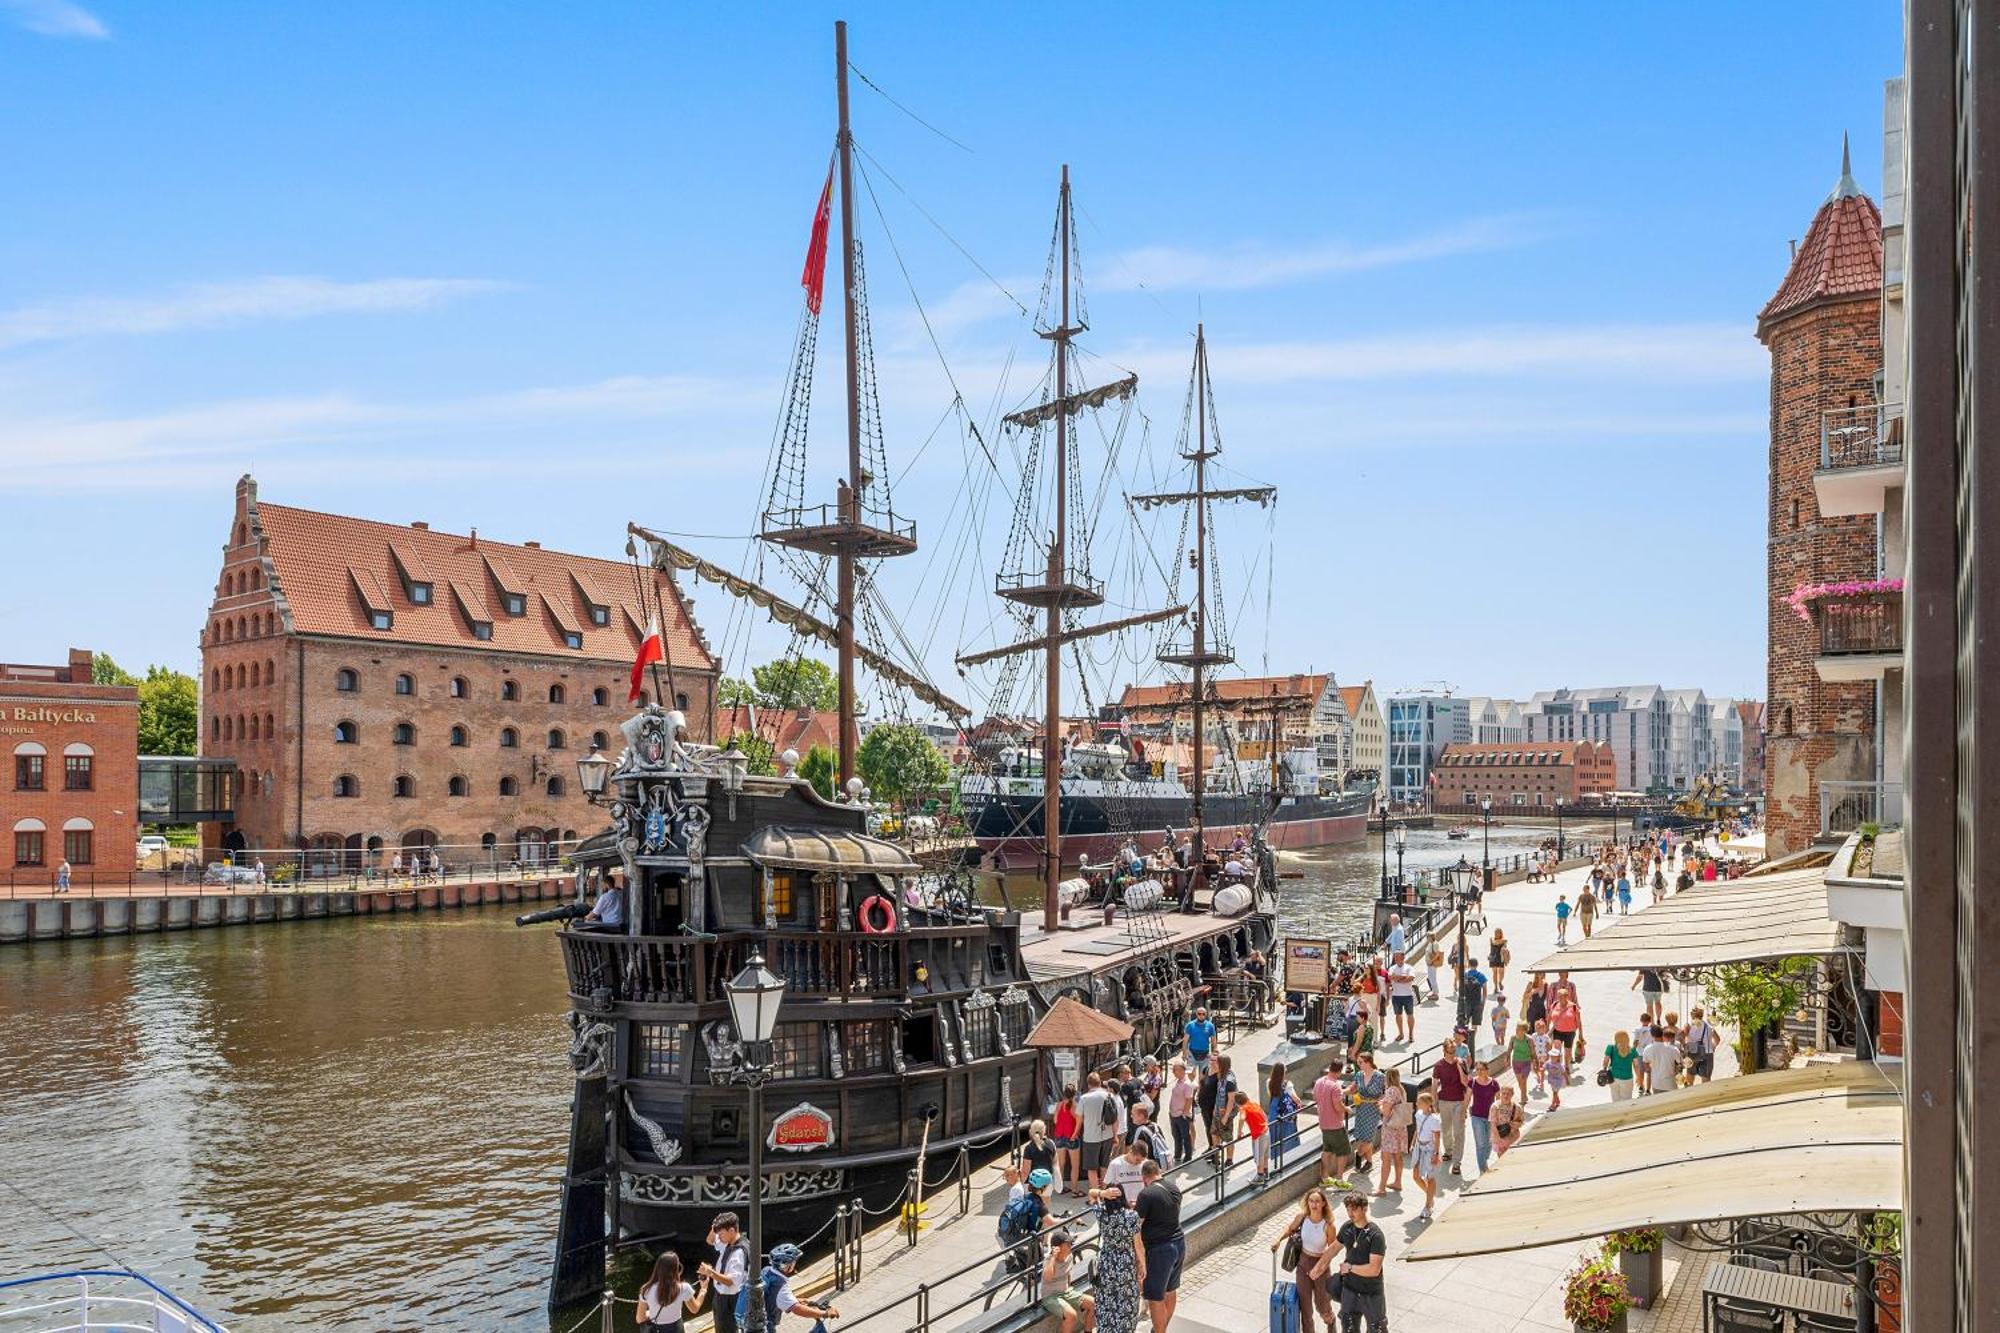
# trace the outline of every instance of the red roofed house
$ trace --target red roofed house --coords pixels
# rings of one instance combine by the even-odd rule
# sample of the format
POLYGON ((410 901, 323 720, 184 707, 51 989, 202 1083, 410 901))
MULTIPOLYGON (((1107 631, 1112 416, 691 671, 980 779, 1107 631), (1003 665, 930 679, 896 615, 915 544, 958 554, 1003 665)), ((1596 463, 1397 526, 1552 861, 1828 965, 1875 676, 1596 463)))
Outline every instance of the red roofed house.
MULTIPOLYGON (((1881 572, 1876 512, 1825 512, 1815 474, 1848 472, 1843 454, 1852 436, 1871 452, 1877 447, 1878 380, 1883 370, 1882 318, 1884 253, 1881 214, 1852 178, 1844 153, 1841 179, 1819 208, 1777 291, 1759 314, 1757 332, 1771 356, 1767 618, 1766 768, 1767 846, 1773 856, 1802 850, 1819 834, 1821 783, 1864 785, 1878 778, 1885 764, 1877 744, 1878 682, 1844 671, 1827 678, 1818 668, 1824 640, 1831 651, 1852 649, 1857 633, 1876 625, 1878 635, 1900 626, 1900 597, 1817 601, 1803 618, 1787 600, 1801 586, 1872 580, 1881 572)), ((1900 679, 1888 708, 1900 710, 1900 679)))
POLYGON ((219 831, 227 848, 317 851, 320 865, 383 865, 396 850, 439 847, 445 861, 538 859, 602 823, 578 790, 574 761, 596 744, 615 755, 628 708, 629 671, 657 598, 671 671, 658 674, 698 740, 712 737, 717 665, 671 577, 642 569, 643 600, 629 565, 469 536, 261 503, 252 477, 237 484, 234 516, 203 640, 202 744, 204 755, 233 758, 241 772, 235 824, 219 831))
MULTIPOLYGON (((1346 718, 1338 688, 1330 674, 1294 674, 1286 676, 1231 678, 1208 681, 1207 742, 1215 754, 1232 754, 1240 760, 1266 760, 1274 733, 1282 749, 1316 747, 1343 728, 1346 718)), ((1157 746, 1186 746, 1192 742, 1192 689, 1187 681, 1126 687, 1115 709, 1127 737, 1142 740, 1149 756, 1162 753, 1157 746)), ((1178 748, 1166 752, 1184 760, 1187 756, 1178 748)))
POLYGON ((1441 812, 1477 813, 1481 799, 1490 799, 1496 810, 1553 811, 1558 800, 1568 807, 1587 795, 1609 795, 1617 786, 1616 756, 1608 741, 1577 741, 1502 743, 1452 743, 1444 748, 1432 766, 1433 808, 1441 812))
POLYGON ((724 706, 715 733, 719 741, 741 734, 753 734, 771 743, 774 756, 792 748, 803 758, 817 745, 837 752, 839 743, 839 716, 836 710, 761 708, 756 711, 754 729, 749 708, 741 705, 724 706))

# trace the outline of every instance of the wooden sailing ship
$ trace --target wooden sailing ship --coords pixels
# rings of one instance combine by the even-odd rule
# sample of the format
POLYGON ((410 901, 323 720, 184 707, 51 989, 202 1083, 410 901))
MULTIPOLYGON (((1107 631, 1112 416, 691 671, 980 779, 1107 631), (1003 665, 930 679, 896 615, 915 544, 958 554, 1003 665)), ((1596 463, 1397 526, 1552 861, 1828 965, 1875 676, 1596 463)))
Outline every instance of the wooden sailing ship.
MULTIPOLYGON (((1203 886, 1187 912, 1166 913, 1170 885, 1102 886, 1098 902, 1057 908, 1058 838, 1050 839, 1048 912, 1040 923, 974 900, 958 881, 926 871, 902 846, 868 835, 870 808, 855 773, 857 666, 957 719, 969 713, 916 668, 858 642, 855 605, 870 562, 916 549, 915 528, 888 501, 881 459, 864 457, 866 323, 850 192, 845 25, 836 25, 839 137, 812 244, 822 271, 837 184, 846 334, 849 475, 830 508, 767 502, 761 535, 771 545, 838 565, 828 618, 634 524, 628 549, 657 568, 707 581, 760 607, 801 636, 836 648, 840 686, 840 784, 829 800, 798 774, 793 754, 771 775, 752 774, 742 752, 690 741, 681 716, 649 702, 621 727, 623 743, 601 786, 609 824, 574 856, 584 874, 625 885, 626 919, 614 929, 573 921, 562 928, 576 1084, 551 1308, 597 1297, 607 1245, 677 1246, 693 1260, 715 1212, 762 1198, 765 1244, 819 1235, 836 1205, 856 1199, 883 1209, 903 1191, 922 1155, 995 1154, 1060 1092, 1061 1071, 1024 1041, 1047 1009, 1065 994, 1131 1022, 1136 1033, 1118 1058, 1171 1049, 1204 989, 1271 945, 1274 904, 1269 870, 1203 886), (761 1123, 748 1123, 750 1101, 723 987, 755 954, 785 983, 761 1123), (752 1138, 766 1149, 761 1180, 749 1178, 752 1138)), ((1086 603, 1089 581, 1069 582, 1059 532, 1037 592, 1018 579, 1016 596, 1048 612, 1051 716, 1059 716, 1061 613, 1086 603)), ((1060 374, 1047 413, 1060 433, 1076 404, 1060 374)), ((815 258, 808 258, 805 347, 818 318, 815 258)), ((1060 214, 1066 243, 1069 203, 1066 171, 1060 214)), ((1067 307, 1055 354, 1066 358, 1067 307)))

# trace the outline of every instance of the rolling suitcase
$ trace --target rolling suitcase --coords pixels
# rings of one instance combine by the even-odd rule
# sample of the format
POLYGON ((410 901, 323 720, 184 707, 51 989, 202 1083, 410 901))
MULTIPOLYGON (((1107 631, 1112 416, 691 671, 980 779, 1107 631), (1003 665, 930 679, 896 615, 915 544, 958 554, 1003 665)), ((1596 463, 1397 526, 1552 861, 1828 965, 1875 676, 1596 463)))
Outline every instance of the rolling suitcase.
POLYGON ((1288 1278, 1278 1277, 1277 1259, 1274 1253, 1272 1262, 1273 1285, 1269 1301, 1269 1333, 1299 1333, 1300 1321, 1299 1294, 1295 1283, 1288 1278))

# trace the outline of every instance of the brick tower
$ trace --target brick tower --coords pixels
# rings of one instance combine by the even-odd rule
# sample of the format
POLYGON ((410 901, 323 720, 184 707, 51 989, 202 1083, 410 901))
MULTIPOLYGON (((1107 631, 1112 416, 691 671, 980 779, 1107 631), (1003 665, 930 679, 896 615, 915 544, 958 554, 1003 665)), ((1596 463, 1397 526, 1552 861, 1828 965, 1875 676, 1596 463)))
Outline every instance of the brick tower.
POLYGON ((1768 662, 1766 770, 1769 848, 1774 856, 1809 846, 1819 829, 1819 783, 1824 780, 1865 780, 1876 776, 1877 686, 1864 682, 1829 684, 1819 678, 1820 630, 1795 612, 1785 599, 1801 584, 1870 579, 1878 572, 1877 519, 1870 515, 1823 517, 1816 503, 1814 475, 1821 463, 1824 424, 1877 401, 1882 359, 1883 245, 1880 212, 1852 178, 1844 144, 1841 178, 1816 215, 1781 285, 1759 315, 1757 333, 1771 353, 1768 548, 1768 662))

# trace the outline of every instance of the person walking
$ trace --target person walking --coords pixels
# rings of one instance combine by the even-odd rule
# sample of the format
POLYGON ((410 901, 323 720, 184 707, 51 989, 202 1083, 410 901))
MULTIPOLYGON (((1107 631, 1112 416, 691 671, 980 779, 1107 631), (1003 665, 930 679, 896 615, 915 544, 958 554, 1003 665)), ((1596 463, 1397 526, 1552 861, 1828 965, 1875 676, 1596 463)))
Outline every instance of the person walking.
POLYGON ((1511 1039, 1508 1043, 1508 1052, 1511 1071, 1515 1079, 1518 1096, 1524 1103, 1528 1095, 1527 1082, 1530 1073, 1535 1071, 1538 1063, 1536 1049, 1532 1035, 1525 1023, 1515 1025, 1511 1039))
POLYGON ((1364 1054, 1358 1062, 1352 1085, 1354 1104, 1349 1123, 1349 1134, 1358 1158, 1355 1169, 1359 1173, 1370 1172, 1381 1135, 1380 1103, 1387 1090, 1386 1075, 1378 1069, 1373 1054, 1364 1054))
POLYGON ((1675 1090, 1678 1084, 1678 1076, 1682 1058, 1681 1050, 1661 1023, 1654 1023, 1648 1033, 1649 1040, 1640 1050, 1642 1069, 1643 1090, 1648 1095, 1675 1090))
POLYGON ((1506 1046, 1512 1026, 1511 1015, 1504 992, 1496 985, 1494 992, 1494 1002, 1489 1014, 1489 1021, 1495 1046, 1506 1046))
POLYGON ((1286 1154, 1298 1148, 1297 1116, 1302 1104, 1287 1076, 1286 1063, 1279 1061, 1274 1064, 1267 1088, 1265 1112, 1271 1127, 1272 1146, 1271 1151, 1272 1170, 1281 1170, 1286 1154))
POLYGON ((1184 1164, 1194 1156, 1193 1137, 1196 1085, 1184 1060, 1176 1058, 1171 1066, 1172 1080, 1164 1092, 1175 1162, 1184 1164))
POLYGON ((70 862, 65 856, 60 862, 56 872, 54 891, 58 893, 68 893, 71 887, 72 869, 70 862))
POLYGON ((1212 1141, 1218 1145, 1221 1153, 1221 1166, 1227 1167, 1232 1164, 1234 1141, 1238 1120, 1235 1098, 1238 1088, 1230 1057, 1226 1055, 1216 1055, 1212 1061, 1216 1076, 1216 1121, 1211 1134, 1212 1141))
POLYGON ((1408 961, 1404 952, 1398 950, 1393 953, 1388 973, 1392 1013, 1396 1026, 1396 1042, 1402 1045, 1414 1040, 1416 1022, 1414 1012, 1416 1001, 1416 969, 1408 961))
POLYGON ((1621 868, 1619 876, 1616 882, 1616 893, 1619 911, 1619 915, 1629 915, 1632 898, 1632 885, 1627 871, 1621 868))
POLYGON ((1592 937, 1594 923, 1598 908, 1596 894, 1587 892, 1579 896, 1576 912, 1583 936, 1587 940, 1592 937))
POLYGON ((1566 946, 1568 942, 1567 934, 1569 920, 1573 910, 1566 894, 1560 894, 1554 909, 1556 920, 1556 942, 1559 947, 1566 946))
POLYGON ((1651 877, 1650 883, 1653 903, 1657 905, 1663 902, 1667 895, 1667 882, 1663 871, 1656 861, 1651 877))
POLYGON ((1581 1013, 1574 986, 1564 973, 1558 978, 1549 1005, 1549 1022, 1556 1043, 1570 1048, 1570 1053, 1574 1056, 1581 1031, 1581 1013))
POLYGON ((1467 1114, 1472 1133, 1476 1162, 1479 1172, 1483 1175, 1487 1169, 1492 1153, 1491 1110, 1501 1086, 1492 1076, 1484 1062, 1475 1065, 1467 1096, 1467 1114))
POLYGON ((1514 1097, 1514 1090, 1503 1085, 1499 1090, 1488 1118, 1492 1127, 1495 1166, 1517 1139, 1525 1124, 1525 1114, 1522 1104, 1514 1097))
POLYGON ((1205 1007, 1197 1007, 1193 1019, 1189 1021, 1184 1030, 1183 1055, 1196 1071, 1205 1071, 1208 1067, 1216 1033, 1216 1028, 1205 1007))
POLYGON ((1614 1102, 1631 1100, 1635 1094, 1638 1055, 1628 1031, 1620 1030, 1614 1034, 1613 1043, 1605 1047, 1601 1070, 1610 1072, 1611 1097, 1614 1102))
POLYGON ((1544 1060, 1544 1070, 1550 1095, 1549 1111, 1560 1109, 1562 1092, 1569 1084, 1571 1063, 1569 1045, 1559 1040, 1550 1041, 1544 1060))
POLYGON ((1095 1206, 1099 1233, 1099 1253, 1094 1285, 1095 1311, 1098 1327, 1120 1333, 1131 1333, 1139 1320, 1141 1287, 1146 1271, 1145 1255, 1139 1237, 1141 1220, 1128 1205, 1123 1190, 1092 1188, 1088 1197, 1095 1206))
POLYGON ((1402 1083, 1400 1071, 1394 1068, 1384 1071, 1385 1089, 1377 1108, 1381 1121, 1379 1152, 1381 1171, 1377 1180, 1376 1198, 1390 1190, 1401 1191, 1403 1168, 1409 1145, 1409 1129, 1413 1116, 1412 1107, 1402 1083))
POLYGON ((1157 1162, 1145 1166, 1146 1183, 1136 1208, 1142 1257, 1140 1274, 1143 1295, 1147 1303, 1153 1333, 1166 1333, 1177 1303, 1185 1254, 1185 1240, 1181 1224, 1182 1195, 1178 1187, 1164 1177, 1157 1162))
POLYGON ((1718 1044, 1716 1029, 1706 1020, 1703 1007, 1696 1006, 1691 1009, 1688 1025, 1683 1035, 1683 1049, 1691 1064, 1691 1077, 1701 1082, 1708 1082, 1713 1076, 1714 1057, 1718 1044))
POLYGON ((1667 983, 1661 970, 1654 968, 1640 968, 1636 973, 1629 989, 1640 990, 1647 1014, 1658 1015, 1663 1011, 1667 983))
POLYGON ((1216 1145, 1214 1130, 1217 1109, 1220 1098, 1219 1087, 1219 1074, 1212 1063, 1201 1068, 1195 1099, 1206 1148, 1213 1150, 1216 1145))
POLYGON ((1462 1155, 1467 1088, 1464 1066, 1460 1062, 1457 1045, 1449 1044, 1432 1070, 1432 1091, 1435 1095, 1434 1113, 1440 1118, 1442 1137, 1442 1161, 1449 1164, 1453 1175, 1461 1174, 1459 1159, 1462 1155))
POLYGON ((1440 1001, 1441 993, 1439 982, 1439 969, 1445 961, 1444 952, 1440 944, 1434 941, 1426 957, 1426 968, 1429 996, 1426 1003, 1435 1005, 1440 1001))
POLYGON ((1430 1092, 1419 1093, 1413 1119, 1412 1138, 1411 1170, 1424 1194, 1424 1206, 1416 1219, 1428 1223, 1433 1217, 1442 1123, 1436 1100, 1430 1092))
POLYGON ((1334 1244, 1336 1229, 1329 1197, 1323 1186, 1312 1186, 1304 1193, 1297 1211, 1271 1245, 1272 1253, 1279 1253, 1288 1239, 1297 1236, 1299 1244, 1297 1259, 1292 1270, 1298 1293, 1299 1333, 1314 1333, 1313 1316, 1315 1309, 1329 1333, 1335 1329, 1333 1286, 1328 1280, 1329 1269, 1335 1261, 1334 1244))
POLYGON ((1511 960, 1511 950, 1506 938, 1504 930, 1496 926, 1489 940, 1488 960, 1494 993, 1498 995, 1503 994, 1507 967, 1511 960))
POLYGON ((1349 1192, 1342 1201, 1348 1220, 1335 1235, 1345 1253, 1337 1269, 1341 1285, 1340 1305, 1343 1333, 1357 1333, 1365 1319, 1368 1333, 1389 1333, 1382 1272, 1386 1254, 1386 1239, 1380 1227, 1368 1218, 1368 1197, 1358 1192, 1349 1192))
POLYGON ((1270 1169, 1269 1162, 1270 1135, 1268 1117, 1256 1100, 1248 1091, 1240 1090, 1233 1094, 1235 1120, 1242 1126, 1242 1133, 1250 1138, 1255 1172, 1251 1185, 1257 1187, 1267 1183, 1270 1169))

